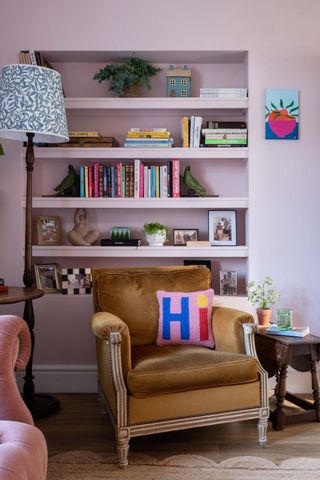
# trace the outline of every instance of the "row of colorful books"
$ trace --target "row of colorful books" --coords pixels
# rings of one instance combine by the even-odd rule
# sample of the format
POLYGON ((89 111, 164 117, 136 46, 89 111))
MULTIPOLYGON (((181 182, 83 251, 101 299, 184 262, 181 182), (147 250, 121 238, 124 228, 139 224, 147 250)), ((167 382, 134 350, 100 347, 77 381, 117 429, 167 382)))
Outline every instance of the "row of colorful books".
POLYGON ((214 147, 243 147, 247 146, 248 140, 248 134, 246 122, 236 121, 216 121, 210 120, 206 122, 206 126, 202 129, 203 117, 192 116, 190 117, 183 117, 181 121, 181 144, 183 148, 214 147))
POLYGON ((153 148, 162 147, 169 148, 173 146, 173 139, 171 136, 169 131, 165 128, 152 128, 148 129, 140 128, 132 128, 128 131, 126 139, 124 143, 124 147, 128 148, 142 148, 149 147, 153 148))
POLYGON ((192 116, 190 117, 183 117, 181 121, 181 144, 183 148, 199 148, 201 139, 201 129, 203 121, 203 118, 199 116, 192 116))
POLYGON ((135 159, 133 163, 126 163, 118 162, 113 165, 105 165, 98 162, 88 165, 81 165, 79 172, 79 187, 80 197, 115 198, 159 198, 180 197, 179 159, 170 160, 163 164, 150 165, 142 163, 140 159, 135 159))

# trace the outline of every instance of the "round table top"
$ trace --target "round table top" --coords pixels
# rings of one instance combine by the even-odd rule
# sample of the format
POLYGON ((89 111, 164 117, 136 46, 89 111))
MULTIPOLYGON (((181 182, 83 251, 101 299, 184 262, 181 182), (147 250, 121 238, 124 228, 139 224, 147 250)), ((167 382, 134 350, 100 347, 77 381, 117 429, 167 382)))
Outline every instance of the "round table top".
POLYGON ((42 297, 44 295, 44 291, 36 288, 22 287, 8 286, 8 292, 0 292, 0 304, 7 304, 16 303, 28 300, 31 300, 42 297))

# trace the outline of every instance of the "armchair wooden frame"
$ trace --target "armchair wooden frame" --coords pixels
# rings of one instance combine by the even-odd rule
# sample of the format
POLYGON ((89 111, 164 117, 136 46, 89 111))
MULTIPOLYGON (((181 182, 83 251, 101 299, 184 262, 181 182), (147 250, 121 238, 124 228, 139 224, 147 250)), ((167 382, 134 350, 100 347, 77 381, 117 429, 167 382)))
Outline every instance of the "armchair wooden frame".
POLYGON ((266 435, 269 412, 269 408, 267 392, 267 374, 259 362, 256 353, 254 338, 254 333, 257 327, 255 324, 243 324, 244 344, 244 348, 246 355, 255 356, 257 360, 258 373, 260 377, 260 407, 220 412, 204 415, 193 416, 186 418, 178 418, 131 425, 129 424, 127 408, 128 404, 128 395, 123 374, 121 358, 121 350, 122 336, 119 331, 110 332, 108 340, 104 340, 108 346, 107 351, 111 358, 105 360, 110 362, 111 368, 111 374, 115 397, 116 405, 116 419, 100 385, 99 388, 100 397, 108 412, 115 432, 117 449, 120 467, 126 467, 128 463, 129 442, 131 437, 142 436, 151 434, 231 422, 258 418, 258 440, 260 445, 264 445, 267 439, 266 435))

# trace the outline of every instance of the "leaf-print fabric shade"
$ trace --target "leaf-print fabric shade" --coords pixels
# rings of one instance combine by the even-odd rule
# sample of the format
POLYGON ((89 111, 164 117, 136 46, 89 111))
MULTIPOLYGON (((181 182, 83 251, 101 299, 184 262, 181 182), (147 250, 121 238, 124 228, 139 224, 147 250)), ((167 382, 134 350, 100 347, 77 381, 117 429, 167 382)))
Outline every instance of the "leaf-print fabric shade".
POLYGON ((26 140, 26 132, 35 133, 34 142, 62 143, 69 140, 60 74, 53 70, 39 66, 22 64, 5 65, 0 71, 0 137, 16 140, 26 140))

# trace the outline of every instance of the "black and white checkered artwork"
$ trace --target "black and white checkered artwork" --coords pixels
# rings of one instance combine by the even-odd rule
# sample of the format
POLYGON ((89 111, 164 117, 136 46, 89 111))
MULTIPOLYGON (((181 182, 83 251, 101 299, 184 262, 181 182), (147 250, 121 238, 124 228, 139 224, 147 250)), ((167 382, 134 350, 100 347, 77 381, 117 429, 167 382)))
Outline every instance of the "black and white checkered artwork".
POLYGON ((91 276, 91 268, 62 268, 62 294, 67 295, 91 294, 92 279, 91 276))

